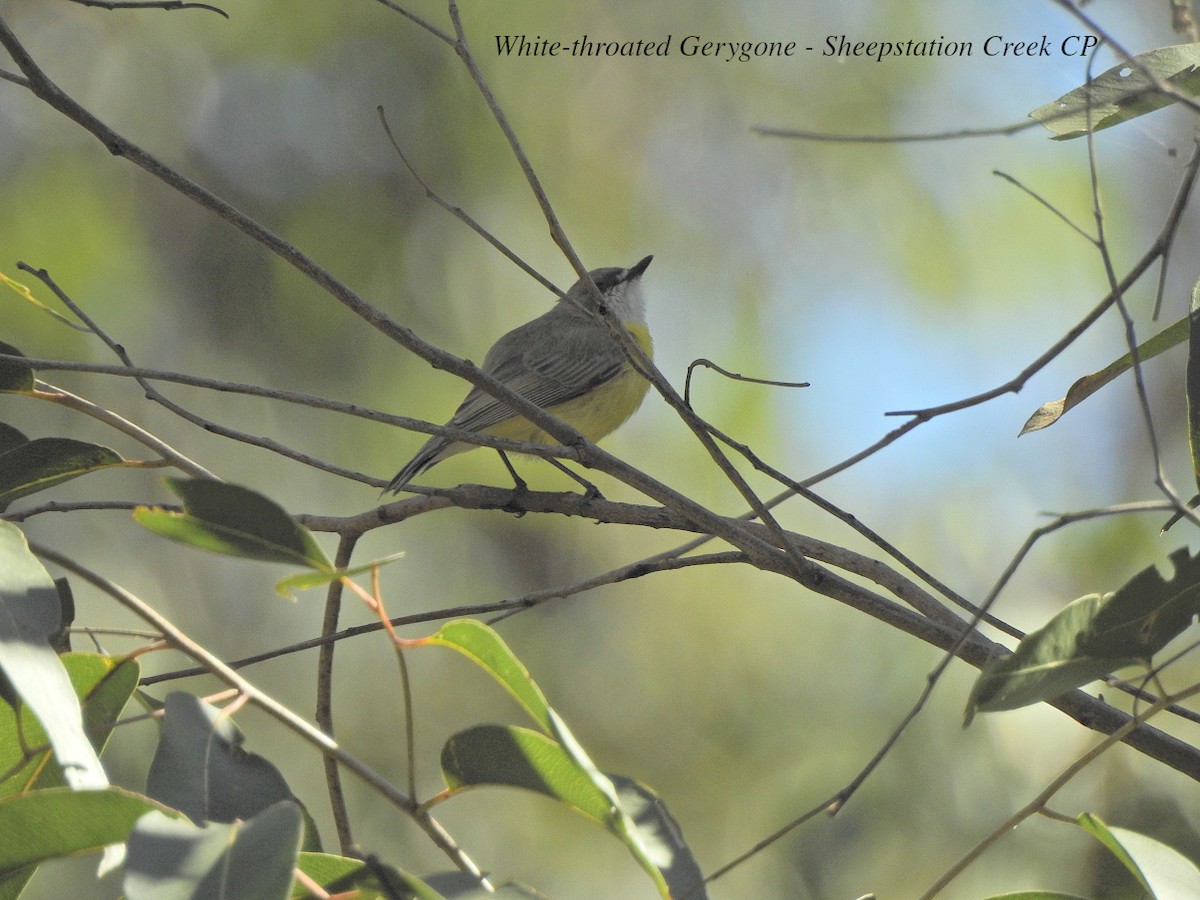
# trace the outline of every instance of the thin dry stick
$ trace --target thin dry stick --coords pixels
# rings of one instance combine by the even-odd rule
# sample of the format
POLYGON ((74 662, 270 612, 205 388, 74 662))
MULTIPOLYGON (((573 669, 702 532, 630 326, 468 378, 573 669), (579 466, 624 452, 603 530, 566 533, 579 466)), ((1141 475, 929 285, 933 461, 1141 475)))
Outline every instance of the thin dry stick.
MULTIPOLYGON (((317 726, 332 738, 335 733, 333 707, 333 669, 335 642, 327 641, 320 644, 316 677, 316 703, 314 716, 317 726)), ((324 759, 326 783, 340 847, 344 855, 350 855, 354 849, 351 821, 346 802, 337 761, 327 755, 324 759)), ((339 579, 330 582, 327 589, 321 635, 324 639, 336 633, 344 585, 339 579)), ((336 569, 346 569, 350 564, 359 535, 352 533, 342 535, 338 543, 334 563, 336 569)))
POLYGON ((69 0, 78 5, 109 10, 128 9, 160 9, 169 11, 195 9, 213 12, 227 19, 230 15, 218 7, 203 3, 186 0, 69 0))
MULTIPOLYGON (((449 619, 500 613, 489 624, 522 610, 558 599, 563 599, 605 585, 646 576, 658 571, 668 571, 703 565, 720 565, 749 562, 746 555, 736 550, 707 555, 662 561, 650 567, 634 564, 613 572, 569 585, 535 591, 516 597, 492 602, 457 606, 391 618, 386 621, 394 628, 449 619)), ((384 630, 383 622, 374 622, 344 629, 335 633, 301 641, 228 662, 229 667, 235 670, 347 639, 384 630)), ((203 667, 193 667, 145 677, 139 682, 143 686, 207 674, 203 667)), ((124 634, 122 630, 77 628, 72 631, 124 634)), ((157 637, 151 634, 138 632, 129 636, 157 637)))
POLYGON ((1037 121, 1024 120, 1010 125, 978 129, 960 129, 930 133, 858 135, 823 132, 767 126, 752 126, 752 131, 763 136, 795 139, 823 143, 886 144, 896 143, 937 142, 979 137, 1007 136, 1042 125, 1037 121))
POLYGON ((732 380, 767 386, 794 388, 810 387, 809 382, 791 382, 753 377, 730 371, 705 358, 699 358, 692 361, 688 366, 684 385, 683 402, 691 408, 690 389, 694 370, 699 367, 709 368, 732 380))

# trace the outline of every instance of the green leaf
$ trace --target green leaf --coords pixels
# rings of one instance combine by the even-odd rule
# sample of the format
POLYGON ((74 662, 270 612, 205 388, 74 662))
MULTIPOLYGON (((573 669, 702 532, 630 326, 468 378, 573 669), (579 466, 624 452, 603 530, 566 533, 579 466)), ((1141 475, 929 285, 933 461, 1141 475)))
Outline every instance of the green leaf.
MULTIPOLYGON (((35 381, 34 371, 31 367, 19 363, 3 360, 0 364, 0 392, 24 392, 33 390, 35 381)), ((0 354, 14 356, 25 356, 18 348, 0 341, 0 354)))
MULTIPOLYGON (((1133 354, 1126 354, 1101 370, 1082 377, 1072 384, 1064 398, 1045 403, 1030 416, 1020 431, 1019 436, 1048 427, 1056 422, 1062 415, 1131 368, 1133 363, 1133 354)), ((1138 346, 1138 359, 1142 363, 1185 341, 1189 332, 1189 319, 1184 317, 1138 346)))
POLYGON ((977 711, 995 711, 1015 708, 1053 698, 1125 666, 1146 661, 1186 628, 1200 609, 1200 555, 1191 559, 1184 547, 1169 556, 1175 570, 1169 582, 1151 565, 1111 595, 1092 594, 1076 600, 1059 612, 1042 628, 1025 636, 1012 655, 995 659, 984 668, 975 683, 966 710, 966 725, 977 711))
POLYGON ((276 584, 275 591, 283 596, 293 600, 295 591, 320 587, 343 577, 350 577, 386 565, 405 556, 404 550, 397 553, 346 569, 335 569, 328 571, 306 571, 284 578, 276 584))
POLYGON ((633 822, 620 806, 614 785, 594 764, 558 715, 549 705, 544 695, 525 667, 494 630, 475 620, 463 619, 448 622, 424 642, 452 648, 473 660, 508 690, 540 727, 557 742, 561 749, 571 760, 580 777, 588 782, 586 790, 596 790, 604 795, 606 811, 604 825, 618 835, 665 896, 669 890, 662 874, 650 859, 633 822))
POLYGON ((231 824, 211 823, 202 828, 184 820, 173 819, 157 811, 141 817, 130 836, 123 888, 129 900, 163 900, 167 898, 220 898, 224 900, 265 900, 289 897, 303 828, 299 807, 291 801, 280 801, 245 821, 231 824))
POLYGON ((441 759, 444 780, 452 793, 484 785, 515 787, 539 793, 561 802, 621 838, 640 859, 650 865, 675 894, 704 898, 703 876, 677 825, 658 796, 633 780, 617 775, 604 775, 611 791, 602 788, 592 774, 555 740, 537 731, 514 726, 480 725, 454 735, 443 748, 441 759), (629 825, 638 840, 631 843, 629 825), (614 815, 614 805, 621 815, 614 815))
POLYGON ((0 521, 0 668, 11 686, 36 716, 45 732, 66 780, 73 789, 107 787, 108 781, 96 752, 86 735, 80 703, 64 665, 49 643, 61 624, 60 596, 53 580, 29 550, 21 531, 10 523, 0 521))
POLYGON ((91 472, 124 464, 125 460, 111 448, 67 438, 37 438, 0 453, 0 511, 16 499, 48 488, 91 472))
POLYGON ((1127 869, 1152 896, 1161 900, 1189 897, 1200 897, 1200 870, 1186 857, 1171 847, 1137 832, 1109 826, 1092 813, 1082 813, 1078 820, 1081 827, 1099 840, 1127 869))
POLYGON ((515 787, 543 794, 559 801, 605 827, 609 826, 610 799, 581 774, 578 767, 558 742, 540 732, 517 726, 479 725, 455 734, 444 745, 441 756, 442 775, 452 794, 470 787, 486 785, 515 787))
POLYGON ((36 298, 26 285, 11 278, 0 272, 0 284, 8 287, 29 304, 74 329, 85 332, 90 331, 86 327, 69 319, 36 298))
POLYGON ((20 431, 14 427, 0 421, 0 454, 5 453, 23 444, 28 443, 29 439, 20 431))
POLYGON ((493 629, 476 620, 461 619, 448 622, 426 640, 430 643, 451 648, 472 660, 509 691, 539 726, 548 733, 552 733, 549 704, 527 669, 493 629))
POLYGON ((331 572, 333 567, 311 533, 300 525, 273 501, 247 488, 210 479, 185 479, 167 478, 167 486, 183 501, 183 513, 158 508, 140 507, 134 512, 134 519, 148 529, 165 537, 213 552, 254 560, 305 566, 331 572))
POLYGON ((1119 124, 1177 102, 1175 98, 1158 90, 1153 79, 1147 76, 1143 71, 1188 97, 1193 97, 1200 93, 1200 44, 1183 44, 1165 47, 1133 57, 1131 61, 1121 63, 1058 99, 1032 111, 1029 115, 1055 134, 1053 140, 1067 140, 1119 124))
MULTIPOLYGON (((326 857, 323 865, 331 868, 311 871, 306 867, 306 854, 301 854, 300 866, 303 871, 319 883, 331 894, 337 894, 356 891, 358 900, 444 900, 444 895, 435 890, 425 881, 407 872, 381 862, 371 855, 364 860, 345 860, 339 857, 326 857), (347 867, 344 863, 357 863, 355 867, 347 867)), ((292 895, 293 900, 302 900, 311 896, 308 891, 297 886, 292 895)), ((478 885, 475 879, 467 876, 469 885, 478 885)), ((466 875, 457 871, 454 875, 466 875)))
POLYGON ((243 737, 230 717, 186 692, 173 692, 167 696, 161 738, 147 776, 147 795, 185 814, 194 822, 231 822, 237 819, 249 819, 282 800, 294 801, 295 797, 277 768, 265 758, 242 749, 243 737))
POLYGON ((111 787, 99 790, 75 791, 60 788, 43 790, 0 798, 0 875, 6 875, 22 868, 60 857, 101 850, 105 846, 125 841, 140 816, 161 808, 148 798, 119 788, 111 787))
MULTIPOLYGON (((140 672, 139 664, 134 660, 124 660, 87 653, 74 653, 60 657, 76 695, 82 704, 84 729, 97 753, 102 753, 113 726, 136 687, 140 672)), ((0 797, 37 788, 59 787, 67 784, 61 769, 55 762, 48 747, 48 739, 41 725, 27 706, 22 704, 18 712, 8 706, 0 707, 0 771, 7 775, 0 783, 0 797)))

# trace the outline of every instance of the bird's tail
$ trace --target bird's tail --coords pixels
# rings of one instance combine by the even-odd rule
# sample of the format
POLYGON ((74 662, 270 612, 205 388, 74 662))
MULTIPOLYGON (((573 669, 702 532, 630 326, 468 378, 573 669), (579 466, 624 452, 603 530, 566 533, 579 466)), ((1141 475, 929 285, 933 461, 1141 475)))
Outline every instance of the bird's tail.
POLYGON ((414 458, 405 465, 388 484, 383 493, 398 493, 415 477, 432 466, 442 458, 449 443, 444 439, 439 437, 434 437, 424 445, 414 458))

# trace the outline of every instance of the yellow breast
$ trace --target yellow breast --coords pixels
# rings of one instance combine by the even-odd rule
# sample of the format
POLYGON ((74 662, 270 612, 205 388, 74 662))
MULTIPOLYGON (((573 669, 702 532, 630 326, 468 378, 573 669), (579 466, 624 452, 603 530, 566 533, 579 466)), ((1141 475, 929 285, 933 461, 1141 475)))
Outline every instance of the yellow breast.
MULTIPOLYGON (((592 442, 598 441, 623 424, 641 405, 649 389, 649 382, 627 362, 622 372, 612 379, 586 394, 561 404, 550 406, 547 410, 576 429, 592 442)), ((524 417, 516 417, 484 429, 489 434, 539 444, 555 444, 560 443, 524 417)), ((644 323, 626 323, 626 328, 647 356, 653 357, 652 339, 644 323)))

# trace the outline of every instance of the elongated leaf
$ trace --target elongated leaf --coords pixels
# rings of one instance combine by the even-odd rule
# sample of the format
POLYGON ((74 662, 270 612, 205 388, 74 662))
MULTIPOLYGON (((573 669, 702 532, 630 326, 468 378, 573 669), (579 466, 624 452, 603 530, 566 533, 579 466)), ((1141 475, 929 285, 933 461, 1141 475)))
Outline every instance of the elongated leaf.
POLYGON ((61 788, 35 791, 0 799, 0 875, 52 859, 100 849, 125 840, 140 816, 162 808, 148 798, 120 788, 110 787, 96 790, 76 791, 61 788))
MULTIPOLYGON (((339 863, 340 858, 326 858, 318 869, 313 855, 301 854, 300 868, 317 881, 331 894, 341 894, 356 891, 355 900, 440 900, 453 895, 440 893, 423 879, 370 857, 365 860, 350 860, 339 863), (355 867, 347 868, 343 862, 357 863, 355 867)), ((293 900, 304 900, 312 895, 298 885, 292 896, 293 900)), ((477 886, 477 881, 464 873, 456 871, 455 876, 466 876, 468 883, 477 886)))
MULTIPOLYGON (((1083 376, 1072 384, 1064 398, 1046 403, 1031 415, 1021 430, 1019 436, 1048 427, 1056 422, 1062 415, 1131 368, 1133 358, 1131 354, 1126 354, 1098 372, 1083 376)), ((1189 335, 1189 318, 1183 318, 1138 346, 1138 360, 1143 363, 1170 348, 1184 342, 1189 335)))
POLYGON ((1161 900, 1172 898, 1200 897, 1200 870, 1186 857, 1171 847, 1137 832, 1109 826, 1093 814, 1085 813, 1079 816, 1080 826, 1099 840, 1131 873, 1152 896, 1161 900))
POLYGON ((242 749, 242 736, 231 718, 186 692, 173 692, 167 696, 161 738, 147 777, 147 795, 185 814, 197 824, 207 821, 226 823, 239 819, 248 819, 280 801, 295 799, 281 773, 265 758, 242 749))
POLYGON ((0 668, 10 684, 34 713, 43 727, 67 782, 73 789, 107 787, 108 781, 96 752, 85 733, 80 703, 65 668, 49 642, 60 626, 60 598, 53 580, 29 550, 21 531, 10 523, 0 521, 0 668))
POLYGON ((333 569, 326 571, 303 572, 284 578, 276 584, 275 589, 281 596, 294 599, 294 591, 324 586, 334 580, 363 573, 398 560, 405 555, 404 550, 397 553, 345 569, 333 569))
POLYGON ((1175 98, 1159 91, 1153 79, 1146 76, 1143 71, 1188 97, 1193 97, 1200 93, 1200 44, 1184 44, 1165 47, 1133 57, 1132 62, 1118 64, 1087 83, 1054 101, 1032 111, 1029 115, 1054 133, 1053 140, 1067 140, 1122 123, 1177 102, 1175 98))
POLYGON ((540 732, 518 726, 480 725, 455 734, 444 745, 441 756, 443 778, 451 792, 482 785, 515 787, 543 794, 558 800, 604 827, 609 825, 610 799, 585 778, 558 742, 540 732))
POLYGON ((638 848, 675 894, 703 898, 702 873, 680 831, 660 798, 647 788, 624 776, 604 775, 614 793, 601 789, 594 778, 555 740, 539 732, 515 726, 479 725, 454 735, 444 746, 441 759, 444 780, 451 792, 484 785, 516 787, 554 798, 629 843, 621 818, 614 814, 614 803, 633 825, 638 838, 638 848))
MULTIPOLYGON (((21 392, 33 390, 35 379, 34 370, 26 365, 4 360, 0 364, 0 392, 21 392)), ((25 356, 18 348, 0 341, 0 354, 8 356, 25 356)))
POLYGON ((1054 616, 1046 626, 1025 636, 1012 655, 992 661, 980 673, 968 702, 965 721, 968 725, 975 712, 1011 709, 1052 698, 1126 666, 1146 661, 1186 628, 1200 609, 1200 555, 1190 559, 1185 547, 1169 556, 1175 570, 1169 582, 1152 566, 1142 571, 1116 592, 1106 596, 1090 595, 1075 601, 1054 616))
POLYGON ((0 454, 0 511, 15 499, 43 490, 93 471, 123 465, 126 461, 111 448, 67 438, 36 438, 0 454))
POLYGON ((305 566, 325 571, 333 568, 311 533, 301 526, 276 503, 248 488, 208 479, 181 479, 167 478, 167 486, 183 501, 183 513, 158 508, 140 507, 133 513, 135 520, 152 531, 171 539, 217 553, 255 560, 305 566))
POLYGON ((289 897, 302 831, 302 817, 295 802, 281 801, 246 821, 229 824, 211 823, 202 828, 184 820, 173 819, 157 811, 141 817, 128 841, 128 857, 123 888, 129 900, 162 900, 166 897, 215 898, 222 900, 263 900, 289 897))
MULTIPOLYGON (((87 653, 74 653, 60 657, 76 695, 82 704, 85 731, 97 753, 101 752, 111 733, 111 729, 136 687, 141 669, 135 660, 124 660, 87 653)), ((0 707, 0 771, 7 775, 0 783, 0 797, 27 791, 66 785, 64 775, 48 749, 39 749, 47 746, 48 739, 41 725, 27 706, 22 705, 19 712, 7 706, 0 707)))
POLYGON ((29 439, 20 431, 14 427, 0 421, 0 454, 5 453, 23 444, 28 443, 29 439))
POLYGON ((459 619, 447 623, 425 641, 454 649, 476 663, 508 690, 538 725, 548 733, 552 733, 548 701, 525 667, 494 630, 477 620, 459 619))
POLYGON ((596 790, 606 797, 607 818, 604 825, 619 836, 665 897, 669 889, 662 874, 652 861, 633 822, 621 807, 613 784, 594 764, 570 732, 565 723, 549 705, 544 695, 527 670, 494 630, 478 621, 463 619, 447 623, 424 642, 450 647, 472 659, 508 690, 547 735, 554 739, 569 758, 581 777, 588 781, 587 790, 596 790))

